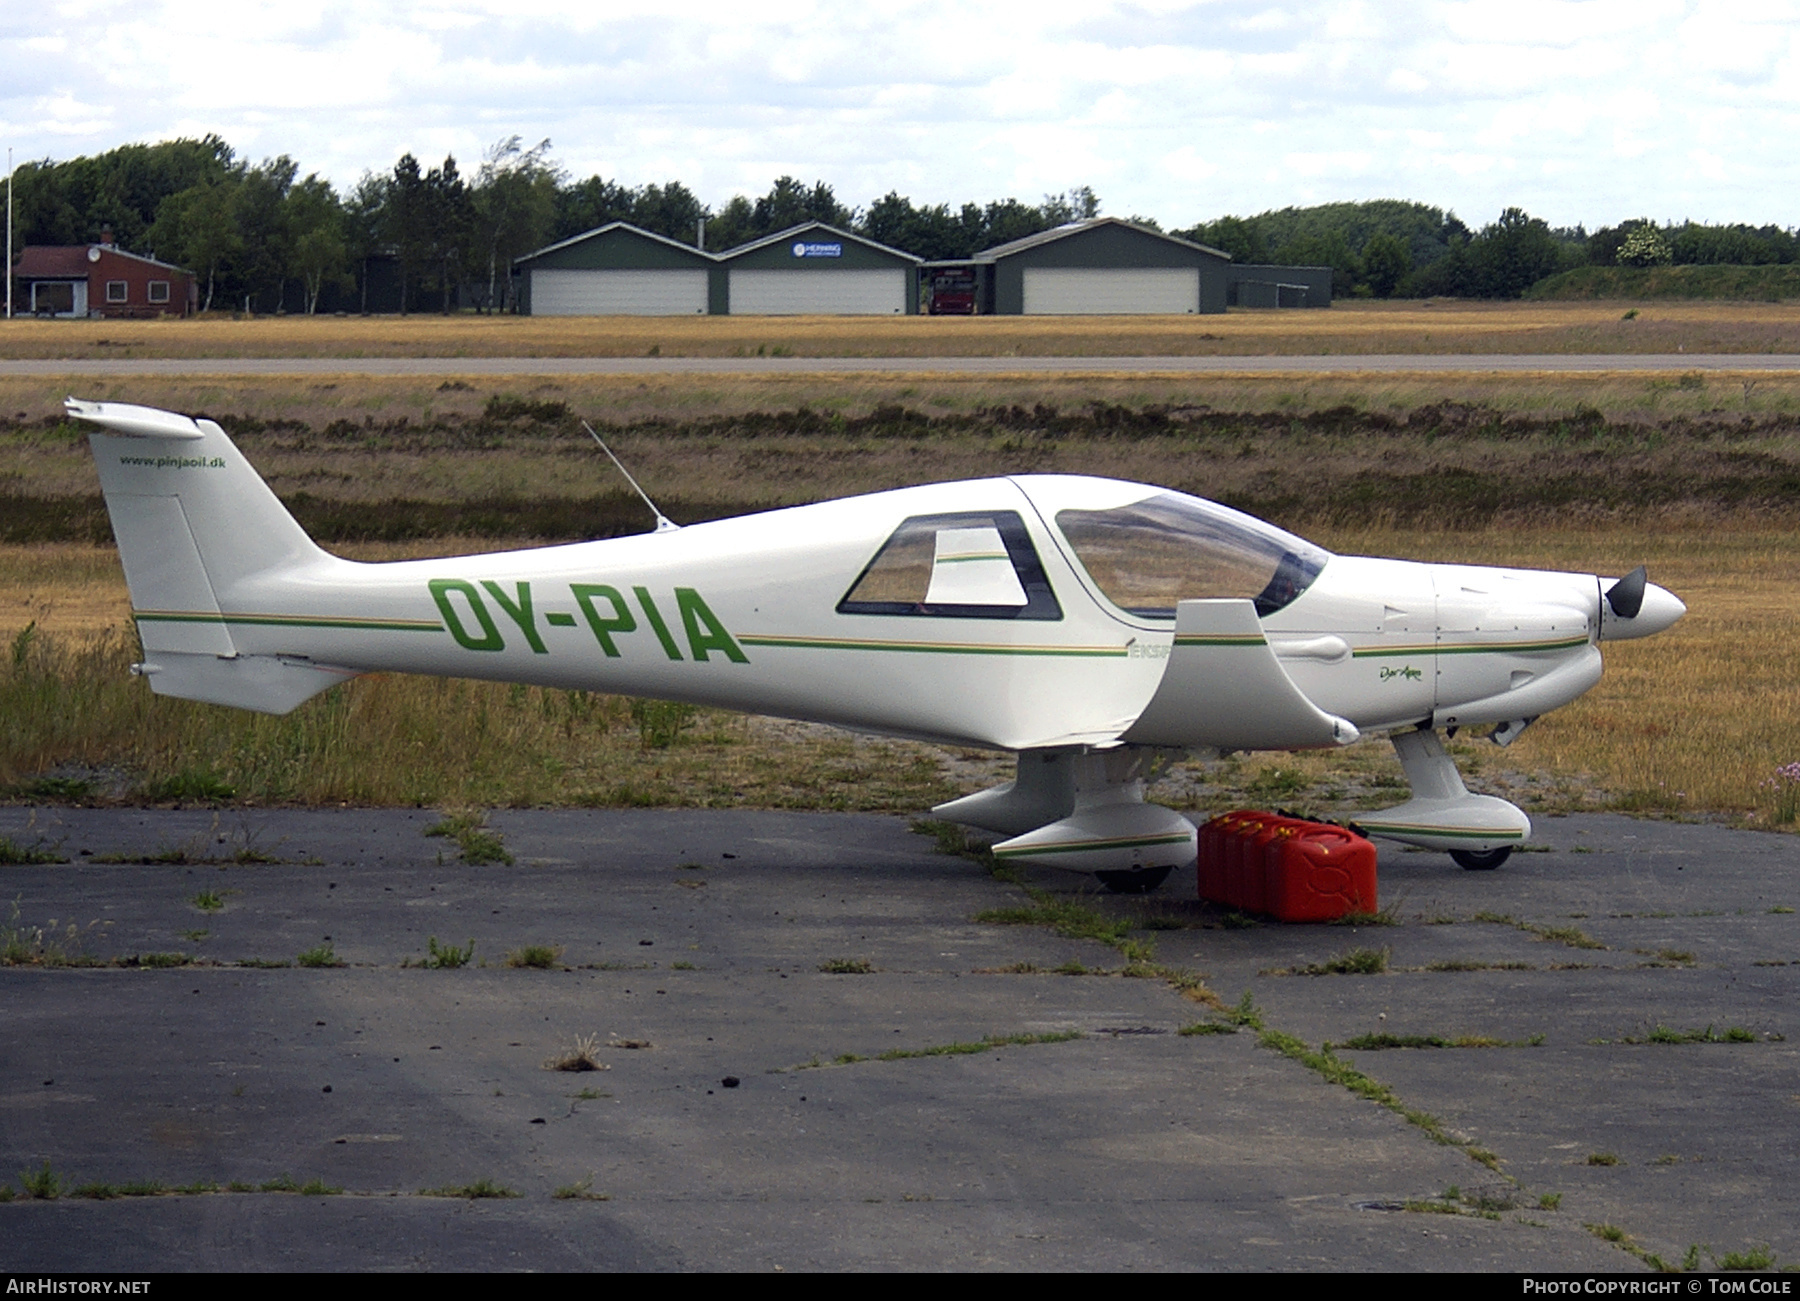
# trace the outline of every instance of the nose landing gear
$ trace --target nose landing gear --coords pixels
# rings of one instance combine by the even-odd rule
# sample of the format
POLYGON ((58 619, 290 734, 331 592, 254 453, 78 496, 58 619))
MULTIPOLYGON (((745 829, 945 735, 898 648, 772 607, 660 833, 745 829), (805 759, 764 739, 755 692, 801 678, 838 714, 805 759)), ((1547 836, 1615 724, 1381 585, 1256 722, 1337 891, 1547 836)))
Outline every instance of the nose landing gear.
POLYGON ((1363 817, 1358 823, 1367 834, 1424 848, 1448 851, 1455 862, 1466 870, 1483 871, 1497 869, 1530 834, 1530 821, 1521 809, 1501 798, 1469 793, 1437 734, 1428 727, 1393 735, 1391 739, 1415 797, 1401 805, 1363 817))

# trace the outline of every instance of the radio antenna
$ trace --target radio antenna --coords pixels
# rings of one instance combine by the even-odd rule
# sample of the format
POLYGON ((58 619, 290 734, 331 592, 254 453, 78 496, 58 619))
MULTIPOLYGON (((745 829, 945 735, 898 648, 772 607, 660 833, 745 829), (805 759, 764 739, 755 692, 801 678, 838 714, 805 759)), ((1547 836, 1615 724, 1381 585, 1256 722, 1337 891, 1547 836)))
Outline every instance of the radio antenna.
POLYGON ((657 507, 622 463, 588 422, 583 419, 582 426, 590 435, 624 476, 632 488, 651 511, 656 521, 654 532, 659 533, 674 531, 681 527, 666 517, 657 507))

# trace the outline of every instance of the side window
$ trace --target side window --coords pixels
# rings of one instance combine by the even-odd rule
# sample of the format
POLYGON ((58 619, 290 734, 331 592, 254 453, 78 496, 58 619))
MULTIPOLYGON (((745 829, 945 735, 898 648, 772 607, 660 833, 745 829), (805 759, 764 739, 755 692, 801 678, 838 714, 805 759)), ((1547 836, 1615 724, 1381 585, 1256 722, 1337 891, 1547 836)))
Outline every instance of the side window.
POLYGON ((170 282, 165 280, 158 280, 148 282, 148 301, 152 303, 165 304, 170 301, 170 282))
POLYGON ((128 301, 128 282, 123 280, 110 280, 106 282, 105 293, 107 303, 124 303, 128 301))
POLYGON ((901 523, 836 607, 839 613, 1002 619, 1059 620, 1063 615, 1024 524, 1015 511, 914 516, 901 523))

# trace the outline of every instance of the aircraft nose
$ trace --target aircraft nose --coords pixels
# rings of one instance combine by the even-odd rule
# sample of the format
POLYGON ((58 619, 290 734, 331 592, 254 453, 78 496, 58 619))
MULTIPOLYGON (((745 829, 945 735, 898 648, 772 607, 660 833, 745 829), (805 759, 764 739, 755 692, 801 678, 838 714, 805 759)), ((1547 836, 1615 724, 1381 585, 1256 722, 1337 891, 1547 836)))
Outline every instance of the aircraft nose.
POLYGON ((1641 605, 1633 617, 1623 618, 1604 608, 1601 634, 1602 640, 1621 640, 1648 637, 1666 630, 1688 612, 1685 603, 1665 588, 1652 583, 1645 583, 1641 605))

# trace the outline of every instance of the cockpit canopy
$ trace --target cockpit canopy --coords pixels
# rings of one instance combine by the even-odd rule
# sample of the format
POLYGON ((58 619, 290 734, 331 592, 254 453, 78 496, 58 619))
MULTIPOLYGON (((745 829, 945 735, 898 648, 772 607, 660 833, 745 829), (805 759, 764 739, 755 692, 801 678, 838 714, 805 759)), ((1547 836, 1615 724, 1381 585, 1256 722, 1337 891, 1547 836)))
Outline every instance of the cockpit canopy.
POLYGON ((1083 567, 1108 600, 1125 612, 1152 619, 1173 619, 1179 599, 1251 598, 1259 615, 1266 617, 1292 602, 1316 579, 1330 555, 1309 542, 1240 512, 1176 492, 1159 491, 1128 504, 1102 509, 1071 507, 1055 510, 1055 522, 1083 567))
MULTIPOLYGON (((1018 476, 1010 482, 1028 498, 1038 517, 1061 535, 1050 544, 1086 573, 1097 593, 1122 612, 1149 620, 1172 620, 1182 599, 1237 598, 1252 599, 1259 615, 1266 616, 1288 605, 1312 583, 1331 556, 1325 550, 1243 513, 1185 494, 1114 480, 1076 476, 1018 476)), ((1035 512, 1004 507, 908 516, 894 529, 835 608, 840 614, 1059 621, 1064 613, 1025 518, 1035 512)))

